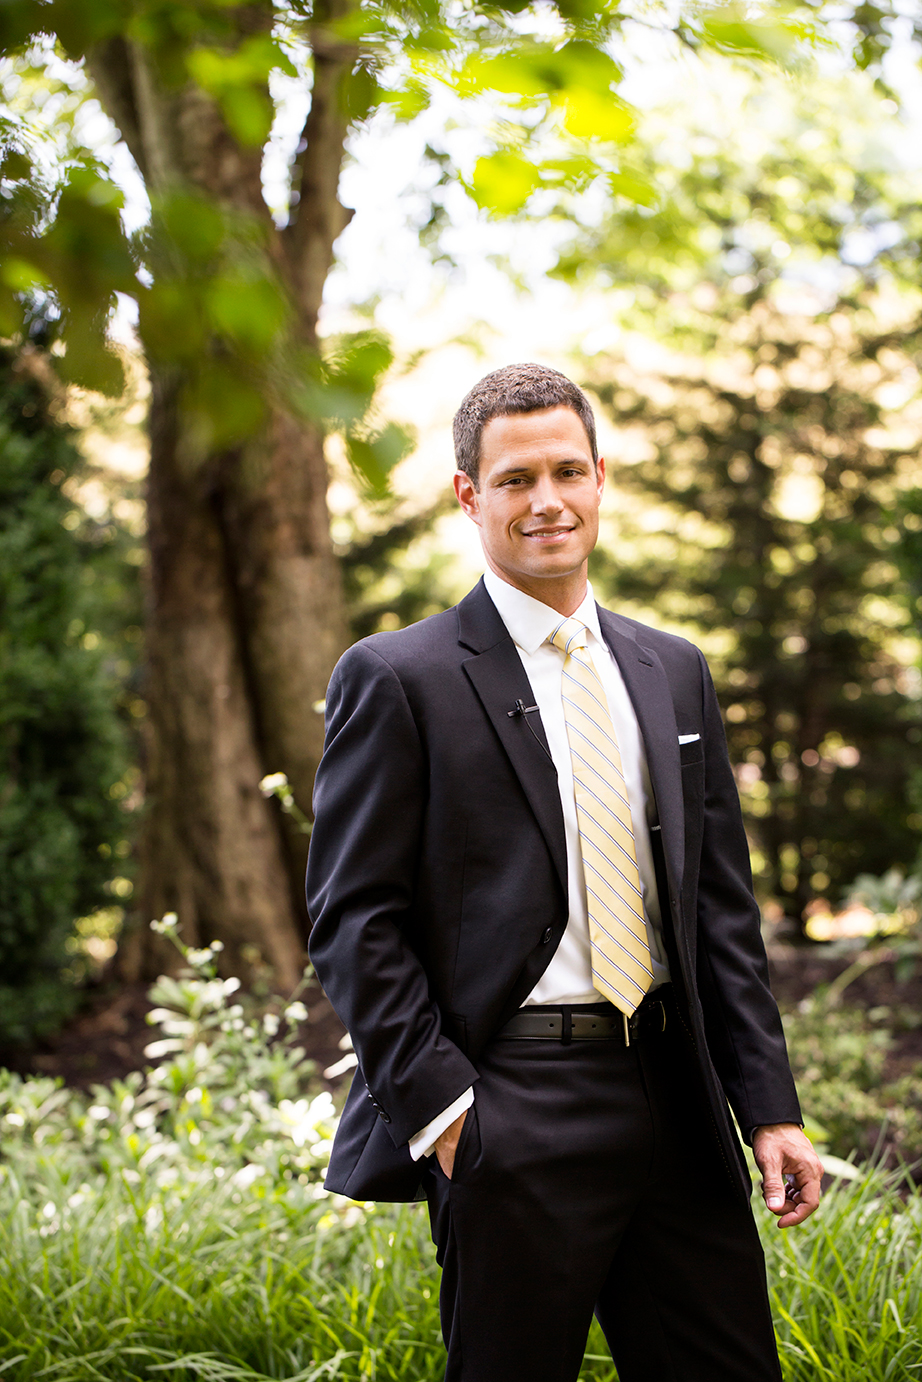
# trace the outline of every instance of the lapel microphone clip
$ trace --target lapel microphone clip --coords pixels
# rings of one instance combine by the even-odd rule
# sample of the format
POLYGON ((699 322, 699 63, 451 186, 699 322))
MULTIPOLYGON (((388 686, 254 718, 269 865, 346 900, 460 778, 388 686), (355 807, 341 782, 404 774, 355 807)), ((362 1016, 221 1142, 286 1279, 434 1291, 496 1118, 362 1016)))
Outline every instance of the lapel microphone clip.
POLYGON ((538 705, 526 706, 521 698, 515 702, 514 708, 507 712, 508 717, 513 718, 519 716, 524 716, 538 711, 538 705))

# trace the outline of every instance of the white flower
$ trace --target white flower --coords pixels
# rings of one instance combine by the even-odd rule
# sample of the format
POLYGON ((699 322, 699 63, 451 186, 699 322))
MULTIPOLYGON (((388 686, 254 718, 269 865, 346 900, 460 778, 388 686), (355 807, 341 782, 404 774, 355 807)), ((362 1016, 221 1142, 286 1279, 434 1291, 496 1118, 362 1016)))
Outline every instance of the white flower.
POLYGON ((280 772, 264 776, 259 785, 259 789, 262 794, 267 797, 271 795, 278 789, 287 787, 288 783, 287 774, 280 772))
POLYGON ((291 1023, 307 1021, 308 1016, 308 1012, 304 1004, 298 1000, 289 1004, 284 1011, 284 1016, 287 1022, 291 1023))
POLYGON ((266 1013, 263 1017, 263 1028, 266 1035, 271 1038, 277 1034, 280 1024, 280 1019, 275 1013, 266 1013))
POLYGON ((320 1140, 317 1125, 333 1117, 334 1111, 332 1096, 327 1092, 323 1092, 310 1101, 303 1099, 295 1101, 285 1100, 280 1101, 278 1108, 279 1121, 296 1146, 300 1147, 309 1141, 312 1145, 320 1140))
POLYGON ((231 1178, 232 1183, 243 1189, 249 1188, 257 1178, 265 1173, 265 1167, 253 1163, 249 1163, 237 1170, 231 1178))
POLYGON ((188 963, 194 968, 198 968, 211 961, 213 957, 211 947, 203 949, 191 948, 187 949, 185 953, 188 963))
POLYGON ((178 915, 174 912, 170 912, 165 914, 161 920, 154 919, 150 923, 150 929, 159 935, 166 936, 176 931, 178 923, 178 915))
POLYGON ((144 1055, 149 1059, 155 1060, 167 1055, 178 1053, 184 1049, 184 1042, 178 1038, 167 1038, 162 1040, 155 1041, 144 1048, 144 1055))

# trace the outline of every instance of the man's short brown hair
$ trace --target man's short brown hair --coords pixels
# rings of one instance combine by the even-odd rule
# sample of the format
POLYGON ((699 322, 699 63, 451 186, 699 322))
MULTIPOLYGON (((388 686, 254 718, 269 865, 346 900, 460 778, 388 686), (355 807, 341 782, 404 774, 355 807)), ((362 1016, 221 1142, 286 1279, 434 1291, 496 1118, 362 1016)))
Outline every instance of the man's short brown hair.
POLYGON ((486 375, 466 395, 454 419, 453 436, 457 467, 478 487, 482 437, 485 426, 493 418, 533 412, 563 406, 571 409, 583 423, 589 441, 594 464, 598 461, 594 415, 588 400, 581 390, 559 371, 534 363, 522 363, 503 367, 486 375))

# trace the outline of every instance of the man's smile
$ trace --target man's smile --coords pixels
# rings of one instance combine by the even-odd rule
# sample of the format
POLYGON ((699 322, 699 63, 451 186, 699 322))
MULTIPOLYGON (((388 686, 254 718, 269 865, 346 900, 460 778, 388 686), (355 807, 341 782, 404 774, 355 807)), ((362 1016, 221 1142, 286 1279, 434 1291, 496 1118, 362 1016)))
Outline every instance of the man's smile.
POLYGON ((522 531, 521 536, 545 543, 549 543, 566 539, 575 529, 574 526, 561 526, 552 528, 544 528, 532 530, 522 531))

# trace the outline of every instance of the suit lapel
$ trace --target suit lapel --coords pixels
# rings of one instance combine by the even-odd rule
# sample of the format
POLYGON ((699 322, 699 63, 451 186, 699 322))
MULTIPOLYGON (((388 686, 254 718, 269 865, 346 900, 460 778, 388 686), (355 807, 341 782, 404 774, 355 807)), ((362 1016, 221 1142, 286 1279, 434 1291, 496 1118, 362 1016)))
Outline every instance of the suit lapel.
POLYGON ((602 632, 622 675, 636 715, 643 739, 662 833, 663 847, 675 887, 680 889, 684 870, 684 812, 678 734, 673 701, 665 672, 655 652, 637 644, 632 627, 603 608, 598 607, 602 632))
POLYGON ((519 701, 528 707, 534 703, 531 687, 514 643, 481 581, 458 607, 460 642, 475 654, 464 660, 462 665, 492 724, 514 769, 545 839, 565 894, 568 889, 565 833, 556 774, 543 725, 537 712, 509 715, 519 701))

